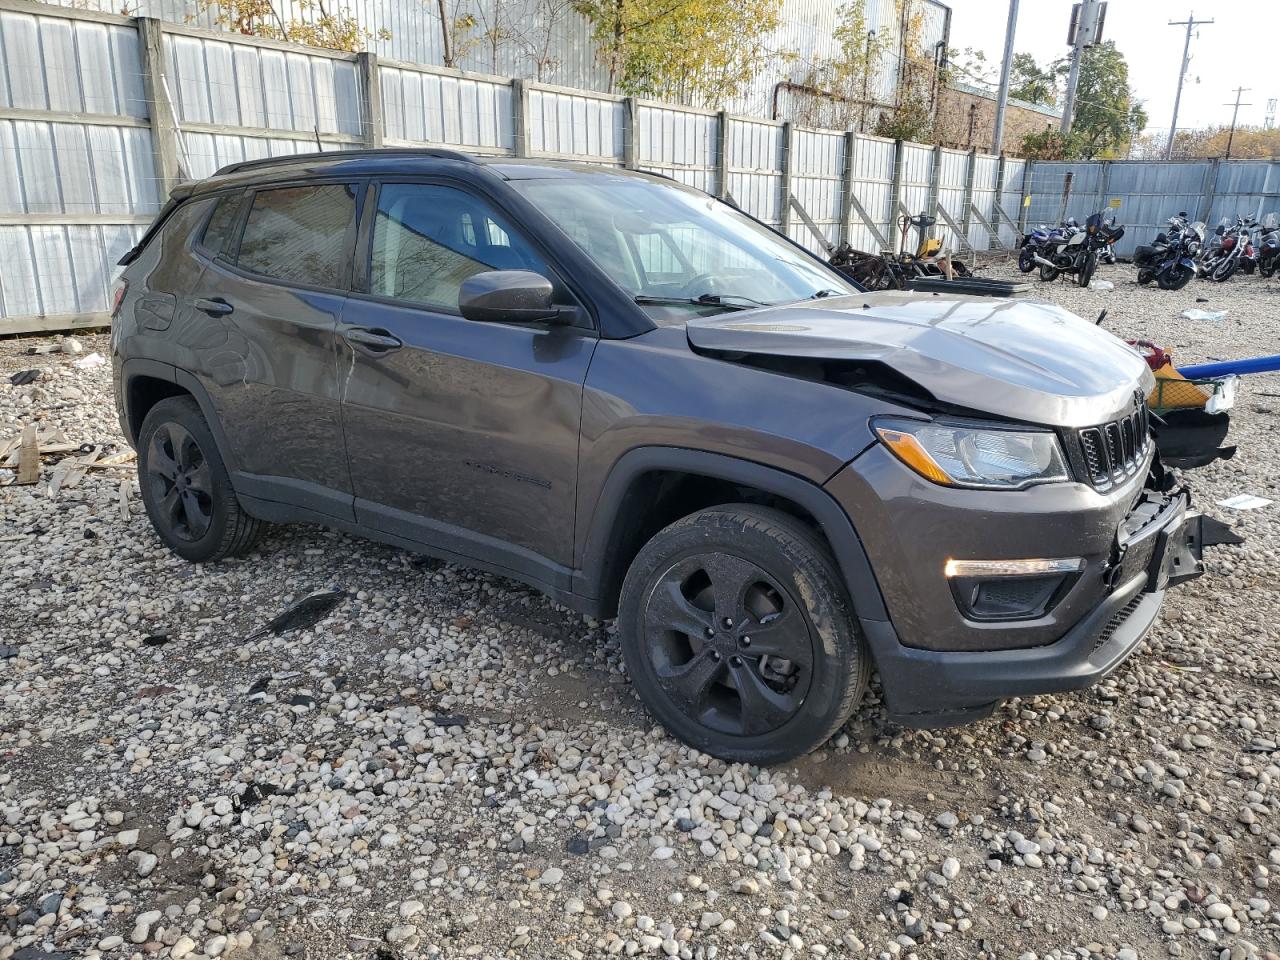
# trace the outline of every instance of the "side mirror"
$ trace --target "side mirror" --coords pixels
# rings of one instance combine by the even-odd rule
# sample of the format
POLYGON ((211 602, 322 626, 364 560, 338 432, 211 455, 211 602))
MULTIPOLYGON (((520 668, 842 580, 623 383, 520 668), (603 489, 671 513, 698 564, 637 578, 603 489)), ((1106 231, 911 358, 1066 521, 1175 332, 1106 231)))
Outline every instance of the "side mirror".
POLYGON ((553 285, 547 278, 535 272, 524 270, 494 270, 474 274, 462 282, 459 293, 459 311, 465 319, 482 322, 530 323, 534 322, 571 323, 576 309, 552 305, 553 285))

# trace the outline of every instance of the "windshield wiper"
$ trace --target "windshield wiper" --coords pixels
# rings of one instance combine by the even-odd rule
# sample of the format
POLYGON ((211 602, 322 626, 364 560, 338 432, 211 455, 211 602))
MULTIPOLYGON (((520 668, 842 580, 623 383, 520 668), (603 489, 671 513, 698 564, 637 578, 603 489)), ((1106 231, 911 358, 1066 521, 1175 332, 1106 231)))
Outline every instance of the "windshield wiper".
POLYGON ((641 305, 677 305, 716 306, 734 310, 742 310, 751 309, 757 306, 770 306, 770 304, 744 296, 711 294, 707 293, 695 298, 655 296, 642 294, 634 297, 634 302, 641 305))

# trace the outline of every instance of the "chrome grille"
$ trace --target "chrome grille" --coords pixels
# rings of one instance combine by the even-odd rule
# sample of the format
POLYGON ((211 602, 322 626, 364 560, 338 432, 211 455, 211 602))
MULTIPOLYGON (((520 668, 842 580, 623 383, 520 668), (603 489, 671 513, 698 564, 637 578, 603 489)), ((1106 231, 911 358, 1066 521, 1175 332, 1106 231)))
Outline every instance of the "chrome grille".
POLYGON ((1128 478, 1143 466, 1151 443, 1149 416, 1144 402, 1139 402, 1134 412, 1120 419, 1078 431, 1081 456, 1090 482, 1095 487, 1104 488, 1128 478))

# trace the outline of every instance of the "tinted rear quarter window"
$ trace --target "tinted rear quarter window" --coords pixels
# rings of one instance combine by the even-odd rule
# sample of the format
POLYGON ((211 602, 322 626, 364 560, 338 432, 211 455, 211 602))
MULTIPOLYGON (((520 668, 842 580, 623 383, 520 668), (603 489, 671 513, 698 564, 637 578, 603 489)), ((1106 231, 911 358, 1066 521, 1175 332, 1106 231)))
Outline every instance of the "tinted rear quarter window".
POLYGON ((238 222, 241 207, 242 193, 220 197, 216 206, 205 227, 200 246, 213 256, 231 252, 228 243, 232 238, 232 234, 238 222))
POLYGON ((352 187, 344 184, 317 185, 260 190, 254 194, 238 253, 237 266, 244 270, 291 283, 334 288, 342 287, 347 256, 348 229, 354 219, 355 201, 352 187))

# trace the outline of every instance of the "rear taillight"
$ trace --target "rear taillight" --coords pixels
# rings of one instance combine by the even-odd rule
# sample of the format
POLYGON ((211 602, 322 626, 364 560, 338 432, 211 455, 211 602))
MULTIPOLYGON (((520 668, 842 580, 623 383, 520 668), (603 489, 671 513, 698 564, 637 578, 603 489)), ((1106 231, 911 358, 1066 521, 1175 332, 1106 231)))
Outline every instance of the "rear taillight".
POLYGON ((122 280, 118 281, 113 293, 111 312, 111 318, 113 321, 117 318, 128 289, 128 281, 122 280))

